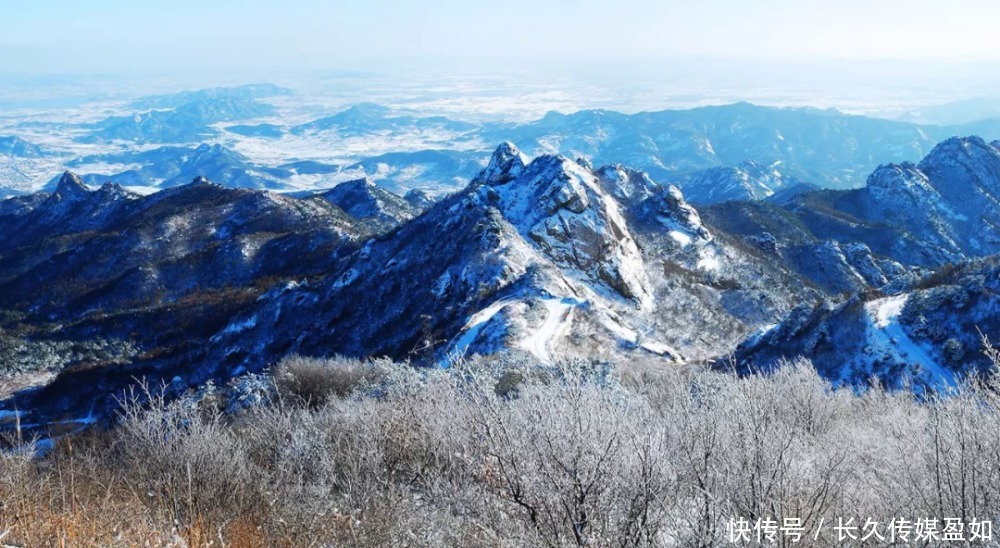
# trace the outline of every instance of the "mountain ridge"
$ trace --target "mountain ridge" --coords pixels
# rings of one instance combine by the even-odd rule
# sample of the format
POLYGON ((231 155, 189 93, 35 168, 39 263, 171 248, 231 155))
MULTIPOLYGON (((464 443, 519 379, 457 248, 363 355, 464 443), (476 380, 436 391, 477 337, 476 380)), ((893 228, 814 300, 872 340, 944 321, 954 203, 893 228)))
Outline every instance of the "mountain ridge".
POLYGON ((942 300, 973 305, 948 309, 962 329, 993 313, 992 286, 974 281, 993 275, 990 248, 957 237, 990 228, 961 213, 985 210, 1000 173, 1000 150, 980 139, 960 138, 942 143, 919 164, 887 164, 874 170, 865 189, 806 191, 780 203, 732 200, 700 208, 688 203, 681 189, 619 163, 595 168, 588 159, 556 155, 528 156, 512 143, 503 140, 465 188, 419 208, 368 179, 353 180, 319 195, 287 196, 260 190, 227 188, 199 175, 189 182, 140 197, 110 183, 92 191, 81 177, 65 172, 52 192, 0 202, 0 231, 13 236, 0 243, 0 310, 0 330, 12 330, 15 369, 20 371, 44 350, 72 344, 105 357, 76 361, 60 349, 39 362, 58 375, 40 391, 22 393, 0 405, 38 410, 39 419, 74 412, 95 396, 107 412, 114 404, 104 393, 69 391, 82 382, 123 390, 140 375, 188 388, 262 369, 289 353, 323 356, 387 356, 425 367, 447 366, 451 357, 521 351, 541 365, 572 356, 612 360, 649 355, 665 364, 705 363, 734 351, 744 371, 767 367, 800 353, 813 358, 827 377, 856 385, 864 375, 908 374, 932 388, 936 380, 905 362, 916 349, 934 358, 935 371, 953 371, 927 344, 948 344, 952 354, 972 352, 972 339, 955 331, 921 332, 919 317, 945 322, 930 304, 942 300), (851 343, 837 359, 854 360, 856 374, 834 367, 821 335, 835 332, 851 343), (921 233, 882 210, 926 211, 921 233), (880 366, 855 342, 865 340, 882 349, 880 366), (945 272, 955 262, 958 274, 945 272))

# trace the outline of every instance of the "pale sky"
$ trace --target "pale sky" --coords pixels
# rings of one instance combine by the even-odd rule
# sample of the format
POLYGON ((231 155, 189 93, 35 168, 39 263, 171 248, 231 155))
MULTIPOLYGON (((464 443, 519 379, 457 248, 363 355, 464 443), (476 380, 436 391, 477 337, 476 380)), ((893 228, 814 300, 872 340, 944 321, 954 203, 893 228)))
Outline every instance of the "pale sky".
POLYGON ((768 60, 996 60, 999 56, 994 37, 1000 25, 1000 3, 995 0, 628 0, 606 1, 584 0, 427 0, 416 2, 385 0, 340 1, 296 0, 127 0, 37 0, 0 2, 0 73, 74 73, 236 70, 309 70, 365 67, 382 63, 495 61, 514 65, 542 60, 635 60, 692 56, 768 60))

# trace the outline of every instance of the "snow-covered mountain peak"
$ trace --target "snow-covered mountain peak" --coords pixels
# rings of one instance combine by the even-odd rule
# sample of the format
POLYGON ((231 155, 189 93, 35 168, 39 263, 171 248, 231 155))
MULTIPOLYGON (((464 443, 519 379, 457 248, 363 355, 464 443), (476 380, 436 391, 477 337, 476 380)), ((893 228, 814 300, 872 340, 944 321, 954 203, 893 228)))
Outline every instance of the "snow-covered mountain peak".
POLYGON ((973 157, 979 154, 995 154, 998 152, 995 147, 988 143, 979 136, 956 137, 956 136, 944 140, 937 144, 927 155, 921 163, 929 165, 941 161, 947 161, 962 157, 973 157))
POLYGON ((378 186, 371 178, 366 176, 355 180, 347 181, 336 186, 344 188, 352 188, 359 189, 363 188, 372 189, 378 186))
POLYGON ((181 185, 182 188, 186 186, 196 188, 211 188, 220 190, 225 187, 203 175, 199 175, 190 181, 192 182, 185 185, 181 185))
POLYGON ((529 160, 512 142, 502 142, 494 152, 486 168, 482 170, 475 180, 490 184, 503 184, 517 177, 523 171, 529 160))
POLYGON ((980 137, 972 136, 963 138, 955 137, 946 140, 937 145, 917 166, 933 182, 939 181, 950 188, 938 188, 939 192, 948 195, 957 192, 976 192, 978 187, 992 193, 1000 191, 1000 149, 986 142, 980 137))
POLYGON ((605 191, 624 204, 635 204, 651 197, 659 191, 661 186, 650 178, 646 172, 627 167, 620 164, 613 164, 599 168, 596 172, 600 182, 605 191))
POLYGON ((496 206, 506 220, 512 224, 527 241, 531 242, 557 264, 579 271, 591 282, 605 285, 627 299, 633 299, 644 305, 650 303, 651 295, 641 256, 617 202, 602 189, 597 177, 591 170, 563 156, 542 155, 521 168, 523 156, 511 146, 501 145, 490 164, 509 166, 502 177, 495 177, 488 167, 484 172, 497 183, 477 188, 480 198, 496 206))
POLYGON ((103 184, 96 192, 96 196, 103 202, 114 201, 122 199, 135 199, 139 197, 139 195, 127 190, 120 185, 114 182, 108 181, 103 184))
POLYGON ((76 174, 67 170, 60 179, 52 196, 54 198, 60 201, 76 201, 85 198, 90 195, 90 190, 76 174))

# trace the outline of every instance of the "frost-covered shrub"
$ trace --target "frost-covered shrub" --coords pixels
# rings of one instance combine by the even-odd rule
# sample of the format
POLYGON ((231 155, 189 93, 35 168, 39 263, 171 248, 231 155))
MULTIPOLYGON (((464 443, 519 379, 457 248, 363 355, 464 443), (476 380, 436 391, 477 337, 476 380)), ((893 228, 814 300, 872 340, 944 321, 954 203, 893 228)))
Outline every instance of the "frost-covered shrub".
POLYGON ((235 413, 241 410, 259 407, 271 403, 275 393, 275 386, 273 381, 270 377, 251 373, 233 379, 229 384, 226 402, 226 413, 235 413))
MULTIPOLYGON (((785 364, 770 374, 746 377, 693 367, 667 366, 651 357, 618 364, 574 362, 543 369, 522 356, 510 355, 459 361, 447 370, 420 370, 382 360, 289 360, 309 373, 339 370, 335 387, 323 386, 321 404, 303 387, 266 401, 268 378, 248 376, 210 395, 186 397, 169 403, 153 392, 133 399, 116 430, 64 437, 40 460, 30 459, 30 449, 0 456, 0 533, 10 529, 6 542, 35 546, 63 538, 75 545, 142 545, 151 545, 524 546, 591 545, 689 547, 730 546, 726 526, 734 516, 751 520, 801 518, 806 528, 845 521, 962 517, 997 520, 1000 503, 1000 383, 975 379, 947 398, 916 398, 909 392, 835 390, 806 363, 785 364), (253 402, 227 415, 219 401, 253 402)), ((842 547, 834 535, 804 538, 798 546, 842 547)), ((989 359, 996 365, 1000 357, 987 345, 989 359)))
POLYGON ((280 397, 289 402, 316 407, 321 407, 333 398, 346 398, 362 388, 376 384, 384 373, 377 362, 338 357, 326 359, 297 356, 288 356, 277 365, 273 374, 275 386, 280 397))

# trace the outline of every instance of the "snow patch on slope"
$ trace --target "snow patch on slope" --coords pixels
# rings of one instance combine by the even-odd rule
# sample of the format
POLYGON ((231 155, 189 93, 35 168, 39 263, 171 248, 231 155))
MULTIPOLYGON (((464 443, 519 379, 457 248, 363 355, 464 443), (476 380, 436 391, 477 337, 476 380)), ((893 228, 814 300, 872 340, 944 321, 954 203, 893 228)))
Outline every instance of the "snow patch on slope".
POLYGON ((472 315, 463 328, 460 334, 455 340, 443 363, 446 364, 448 359, 457 357, 461 358, 465 356, 468 349, 479 337, 482 330, 491 319, 505 307, 517 301, 512 299, 501 299, 472 315))
POLYGON ((941 389, 953 388, 958 384, 954 374, 947 368, 941 366, 922 345, 910 338, 898 321, 908 299, 908 293, 871 301, 864 306, 871 324, 867 332, 867 344, 874 356, 889 355, 903 362, 919 365, 921 369, 927 372, 929 382, 941 389))

